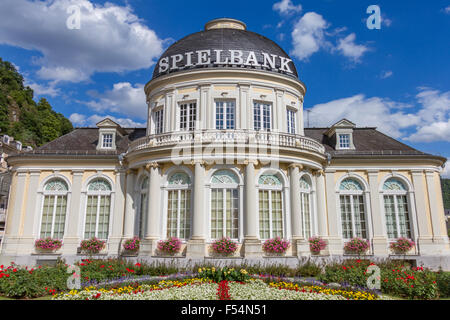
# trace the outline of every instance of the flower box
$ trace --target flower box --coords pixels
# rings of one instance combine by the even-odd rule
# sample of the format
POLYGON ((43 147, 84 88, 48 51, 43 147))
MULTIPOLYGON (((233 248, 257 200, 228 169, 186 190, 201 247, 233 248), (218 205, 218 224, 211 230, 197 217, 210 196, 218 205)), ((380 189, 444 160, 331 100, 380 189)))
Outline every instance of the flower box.
POLYGON ((234 241, 227 237, 223 237, 223 238, 216 240, 212 243, 210 247, 212 255, 212 256, 222 258, 233 257, 235 254, 238 248, 238 243, 234 241))
POLYGON ((345 254, 352 255, 364 255, 368 252, 370 245, 368 240, 363 239, 356 237, 354 238, 353 238, 344 245, 344 250, 345 254))
POLYGON ((405 255, 412 250, 415 246, 415 242, 409 239, 402 237, 397 239, 396 240, 396 241, 391 243, 390 246, 389 246, 394 255, 405 255))
POLYGON ((141 242, 140 238, 136 237, 130 239, 126 239, 122 245, 123 248, 122 255, 127 256, 137 256, 140 248, 140 242, 141 242))
POLYGON ((290 246, 290 242, 287 240, 281 239, 280 237, 276 237, 276 238, 266 240, 262 246, 262 248, 266 256, 284 256, 287 250, 290 246))
POLYGON ((106 245, 106 241, 103 241, 94 237, 92 238, 87 240, 83 240, 80 245, 80 248, 82 253, 91 255, 94 254, 99 254, 104 249, 106 245))
POLYGON ((180 253, 182 244, 181 240, 176 237, 169 237, 168 239, 159 241, 157 247, 157 254, 160 256, 167 256, 172 257, 180 253))
POLYGON ((35 242, 35 248, 37 253, 44 254, 53 254, 59 249, 62 247, 62 241, 58 239, 53 239, 49 237, 48 238, 42 239, 37 239, 35 242))
POLYGON ((311 254, 314 255, 320 255, 320 252, 325 249, 326 249, 327 245, 327 242, 320 237, 310 237, 308 240, 311 254))

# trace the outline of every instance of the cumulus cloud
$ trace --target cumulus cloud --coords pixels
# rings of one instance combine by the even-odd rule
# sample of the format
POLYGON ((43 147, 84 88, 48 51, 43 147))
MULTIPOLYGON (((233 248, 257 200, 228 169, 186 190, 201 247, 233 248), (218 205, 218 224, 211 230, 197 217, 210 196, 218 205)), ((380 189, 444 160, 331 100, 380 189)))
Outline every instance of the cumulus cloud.
POLYGON ((441 172, 441 177, 445 178, 450 179, 450 158, 448 158, 445 166, 442 173, 441 172))
POLYGON ((294 48, 291 54, 301 60, 306 60, 312 55, 328 45, 326 41, 324 32, 328 28, 328 24, 324 18, 321 15, 314 12, 307 12, 295 25, 292 33, 293 45, 294 48))
POLYGON ((31 1, 27 0, 1 0, 0 5, 0 43, 30 50, 38 51, 41 55, 35 62, 41 67, 37 74, 40 78, 48 80, 78 82, 86 80, 96 72, 122 72, 141 69, 150 67, 162 53, 164 41, 160 39, 154 31, 150 29, 134 14, 129 6, 121 6, 109 3, 103 5, 95 4, 88 0, 31 1), (66 10, 73 5, 79 6, 81 15, 80 29, 69 29, 66 24, 67 20, 72 14, 66 10))
POLYGON ((90 91, 89 95, 95 99, 85 103, 92 109, 97 112, 111 112, 126 115, 133 118, 146 119, 147 117, 147 109, 145 93, 143 84, 137 84, 133 85, 128 82, 115 83, 112 89, 101 93, 94 91, 90 91))
POLYGON ((385 98, 375 97, 369 98, 362 94, 346 98, 334 100, 326 103, 315 105, 310 109, 310 126, 317 127, 327 127, 344 118, 348 119, 360 127, 369 126, 375 126, 381 131, 395 138, 401 138, 408 141, 417 142, 426 142, 443 141, 450 142, 450 91, 442 92, 428 88, 419 88, 419 92, 415 98, 415 103, 407 104, 390 100, 385 98))
POLYGON ((338 41, 338 44, 336 48, 341 54, 350 59, 354 62, 360 62, 360 59, 365 52, 369 50, 368 47, 367 47, 363 45, 359 45, 355 43, 356 36, 355 33, 351 33, 346 37, 338 41))
POLYGON ((450 6, 447 6, 447 7, 443 9, 444 13, 445 13, 450 15, 450 6))
POLYGON ((308 12, 297 21, 292 32, 292 39, 293 49, 290 54, 303 61, 306 60, 315 53, 323 49, 327 50, 332 53, 337 52, 348 58, 354 63, 358 63, 363 55, 370 50, 367 46, 355 43, 356 37, 355 33, 351 33, 344 37, 340 35, 348 29, 344 27, 337 28, 331 31, 327 31, 330 25, 323 16, 314 12, 308 12), (338 37, 336 46, 331 42, 338 37))
POLYGON ((47 96, 54 97, 59 96, 61 92, 60 89, 55 87, 54 83, 51 83, 47 86, 43 84, 39 84, 34 82, 30 82, 26 81, 25 85, 30 87, 33 91, 36 96, 47 96))
POLYGON ((362 93, 351 97, 340 99, 317 105, 311 108, 310 121, 311 126, 316 127, 326 127, 335 123, 341 119, 346 118, 361 127, 368 126, 372 127, 376 126, 379 130, 396 138, 404 136, 401 130, 418 124, 420 119, 417 115, 405 113, 399 109, 405 109, 405 106, 387 99, 377 97, 367 98, 362 93))
POLYGON ((88 117, 82 114, 74 113, 69 117, 69 119, 75 127, 96 127, 96 123, 97 123, 106 118, 109 118, 121 126, 127 128, 131 128, 144 127, 147 125, 144 123, 136 122, 130 119, 126 118, 117 118, 113 116, 109 115, 101 115, 95 114, 88 117))
POLYGON ((300 5, 294 5, 291 0, 283 0, 279 2, 278 2, 273 5, 273 10, 277 11, 281 14, 285 14, 283 15, 299 12, 301 12, 302 8, 303 7, 299 4, 300 5))

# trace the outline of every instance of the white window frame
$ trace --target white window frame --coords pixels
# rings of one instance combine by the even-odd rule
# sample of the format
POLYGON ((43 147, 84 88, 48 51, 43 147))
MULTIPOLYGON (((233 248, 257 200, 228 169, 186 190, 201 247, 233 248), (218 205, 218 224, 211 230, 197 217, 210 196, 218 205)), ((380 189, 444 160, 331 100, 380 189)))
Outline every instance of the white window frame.
MULTIPOLYGON (((386 222, 386 235, 389 240, 393 240, 402 237, 408 237, 400 235, 399 211, 398 206, 398 197, 405 196, 408 209, 407 215, 408 215, 409 230, 411 238, 415 237, 414 236, 413 231, 413 223, 411 210, 411 206, 409 194, 408 190, 389 190, 383 189, 382 194, 382 200, 386 222), (386 211, 385 202, 385 196, 393 196, 394 200, 394 212, 396 220, 396 237, 390 239, 387 227, 386 211)), ((400 179, 399 181, 404 184, 400 179)))
POLYGON ((273 238, 273 225, 272 204, 273 206, 272 199, 272 191, 281 192, 281 198, 282 230, 282 234, 281 238, 284 238, 286 235, 287 229, 286 231, 285 218, 286 213, 285 210, 284 189, 282 184, 275 186, 264 185, 258 184, 258 193, 257 191, 258 197, 257 201, 258 207, 258 229, 259 229, 260 221, 261 217, 260 214, 259 199, 260 191, 268 191, 269 211, 269 238, 265 239, 266 238, 261 238, 261 234, 260 230, 258 230, 258 237, 260 237, 260 240, 265 240, 273 238))
POLYGON ((272 127, 273 121, 272 119, 273 115, 272 104, 268 102, 264 102, 254 101, 253 104, 253 129, 256 131, 269 131, 273 130, 273 125, 272 127), (269 117, 264 117, 265 106, 266 107, 268 107, 269 113, 269 117), (269 121, 264 121, 268 118, 269 121), (257 123, 259 123, 259 127, 258 128, 257 123), (257 109, 258 106, 258 111, 257 109))
POLYGON ((354 198, 355 197, 363 196, 362 197, 364 208, 364 216, 365 230, 366 236, 364 239, 368 240, 370 236, 369 231, 368 211, 365 194, 364 190, 339 190, 339 206, 341 225, 341 235, 343 239, 348 240, 355 237, 358 237, 356 233, 355 222, 354 198), (350 206, 351 222, 352 228, 351 232, 352 234, 350 238, 344 238, 342 227, 342 221, 341 196, 350 196, 350 206))
POLYGON ((87 208, 89 196, 95 196, 97 199, 95 231, 94 236, 95 237, 101 240, 108 240, 110 233, 112 224, 113 202, 113 195, 112 186, 111 182, 104 178, 98 177, 90 180, 87 185, 86 198, 85 208, 84 223, 83 231, 82 236, 83 234, 83 239, 87 239, 86 236, 86 230, 87 208), (100 210, 100 200, 102 196, 109 196, 110 200, 109 207, 109 215, 107 233, 107 238, 105 239, 98 237, 98 230, 100 210), (95 191, 89 190, 89 185, 97 179, 102 179, 106 181, 110 186, 111 190, 105 191, 95 191))
POLYGON ((339 149, 351 149, 351 134, 349 133, 340 133, 336 136, 338 136, 338 141, 339 149), (342 139, 345 139, 346 137, 347 141, 343 141, 342 139))
POLYGON ((193 101, 189 102, 183 102, 179 104, 179 130, 182 131, 192 131, 196 129, 197 113, 198 110, 196 101, 193 101), (184 107, 186 111, 186 114, 184 115, 185 119, 183 119, 183 116, 182 111, 184 107))
POLYGON ((64 237, 66 229, 68 213, 69 203, 69 199, 68 195, 70 190, 62 191, 51 191, 45 190, 46 185, 53 180, 60 180, 64 182, 67 186, 69 188, 66 182, 59 178, 52 178, 45 183, 44 188, 42 194, 42 202, 41 206, 39 228, 38 232, 39 238, 41 238, 42 224, 43 212, 45 201, 45 196, 54 196, 53 209, 52 215, 51 234, 52 239, 54 235, 54 229, 56 209, 57 197, 66 197, 66 209, 64 223, 63 233, 63 237, 64 237))
POLYGON ((157 134, 162 134, 164 131, 164 109, 165 108, 161 107, 156 109, 153 111, 154 131, 154 134, 159 135, 157 134))
POLYGON ((287 132, 290 134, 296 134, 296 122, 297 110, 288 107, 287 109, 286 107, 287 117, 287 132))
POLYGON ((302 218, 302 229, 303 235, 305 239, 308 239, 308 236, 306 234, 306 225, 305 218, 304 220, 305 214, 304 209, 306 208, 304 198, 308 196, 308 206, 309 222, 310 238, 314 233, 313 226, 312 207, 313 209, 312 202, 312 183, 308 182, 309 186, 309 189, 307 189, 300 187, 300 203, 302 218))
POLYGON ((214 102, 215 130, 235 130, 236 128, 236 101, 233 99, 216 99, 214 102), (221 109, 222 111, 223 116, 221 126, 222 124, 222 129, 218 124, 219 121, 218 116, 218 103, 222 103, 223 104, 221 109), (233 106, 232 113, 231 111, 232 122, 232 126, 228 127, 228 118, 230 115, 229 108, 229 104, 233 106))
POLYGON ((186 184, 174 185, 169 184, 166 189, 167 193, 167 208, 166 212, 165 235, 169 238, 168 231, 168 225, 169 211, 168 213, 169 205, 169 193, 175 191, 177 192, 177 215, 176 219, 177 223, 176 230, 176 237, 183 241, 187 241, 192 236, 193 208, 193 192, 191 184, 186 184), (189 191, 189 208, 185 207, 185 208, 189 209, 189 232, 186 236, 186 238, 180 238, 180 226, 181 192, 189 191))
POLYGON ((112 133, 102 133, 102 149, 112 149, 113 147, 114 134, 112 133))

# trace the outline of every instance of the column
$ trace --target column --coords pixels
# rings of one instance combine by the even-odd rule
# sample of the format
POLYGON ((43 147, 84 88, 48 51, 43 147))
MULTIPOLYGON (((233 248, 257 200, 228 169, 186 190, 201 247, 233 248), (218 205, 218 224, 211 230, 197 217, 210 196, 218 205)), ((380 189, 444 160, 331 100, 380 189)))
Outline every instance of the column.
POLYGON ((188 243, 186 255, 189 257, 202 258, 205 256, 205 240, 206 236, 205 227, 205 213, 204 206, 205 208, 204 197, 204 186, 205 170, 203 165, 203 161, 195 161, 194 164, 195 168, 194 175, 194 196, 193 215, 192 232, 192 236, 188 243))
POLYGON ((370 199, 371 215, 373 232, 372 237, 372 242, 374 253, 376 256, 383 255, 388 255, 388 244, 385 227, 382 216, 384 215, 384 210, 380 206, 380 194, 378 181, 378 177, 379 173, 378 170, 367 170, 368 175, 370 194, 370 199))
POLYGON ((285 119, 286 113, 286 107, 284 101, 284 91, 282 90, 277 89, 275 90, 276 96, 276 106, 275 110, 272 110, 273 112, 274 117, 273 118, 276 125, 273 126, 276 132, 286 132, 286 121, 282 120, 285 119))
POLYGON ((136 174, 135 170, 128 170, 126 177, 126 193, 125 202, 124 223, 124 227, 123 238, 125 239, 133 237, 134 233, 134 222, 135 218, 134 201, 134 190, 136 174))
POLYGON ((147 200, 148 200, 147 209, 147 221, 145 235, 142 248, 142 254, 150 255, 154 254, 157 245, 157 241, 160 237, 160 200, 161 196, 160 181, 159 167, 158 163, 154 162, 146 165, 146 169, 150 171, 149 186, 147 200))
POLYGON ((165 102, 163 116, 164 128, 163 132, 171 132, 172 130, 172 105, 174 98, 174 94, 173 90, 168 90, 165 97, 165 102))
POLYGON ((441 188, 436 188, 437 185, 441 185, 436 183, 437 177, 438 174, 432 171, 426 171, 425 174, 426 178, 430 209, 432 226, 433 236, 433 242, 437 243, 444 244, 448 243, 448 239, 442 203, 439 201, 439 197, 443 196, 441 188))
POLYGON ((240 116, 240 126, 236 128, 243 129, 248 129, 252 128, 248 125, 248 118, 251 118, 251 114, 252 114, 250 106, 248 103, 249 93, 250 86, 247 84, 239 84, 239 105, 240 110, 237 110, 240 116))
POLYGON ((74 254, 76 253, 81 241, 80 236, 80 221, 82 221, 81 213, 85 211, 81 207, 81 198, 82 180, 84 172, 81 170, 77 171, 72 171, 72 183, 70 201, 70 205, 69 209, 67 213, 67 233, 64 239, 63 254, 74 254))
POLYGON ((433 250, 432 239, 432 232, 426 206, 427 206, 425 195, 426 190, 425 187, 425 181, 422 170, 413 170, 412 173, 412 177, 414 189, 415 208, 417 220, 418 234, 418 248, 421 254, 429 252, 433 250))
POLYGON ((124 169, 120 169, 115 172, 115 176, 114 201, 114 206, 112 214, 112 230, 109 242, 108 248, 108 252, 112 254, 120 254, 121 250, 121 243, 123 236, 124 221, 125 207, 125 194, 126 184, 125 180, 126 176, 126 172, 124 169))
POLYGON ((317 193, 316 191, 317 199, 317 220, 318 230, 319 236, 326 238, 328 237, 327 220, 327 214, 326 209, 327 202, 326 198, 325 181, 324 174, 323 170, 318 170, 316 173, 316 179, 317 193))
POLYGON ((298 103, 299 103, 299 106, 297 118, 297 125, 296 123, 297 128, 298 128, 296 133, 303 136, 304 134, 304 124, 303 117, 304 119, 303 98, 304 100, 303 96, 300 96, 298 103))
POLYGON ((246 164, 245 171, 245 189, 244 199, 245 203, 244 220, 244 256, 247 258, 260 257, 262 253, 261 248, 261 244, 257 232, 258 218, 256 189, 255 174, 255 160, 245 160, 244 164, 246 164))
POLYGON ((198 128, 196 124, 196 130, 214 128, 212 120, 213 114, 214 114, 213 105, 209 105, 210 103, 209 99, 211 86, 207 85, 205 86, 200 86, 198 90, 199 92, 199 97, 198 116, 197 121, 198 119, 198 128))
POLYGON ((307 254, 309 251, 306 241, 303 235, 303 229, 301 213, 300 185, 299 165, 293 164, 289 166, 290 184, 291 217, 292 243, 293 255, 301 256, 303 254, 307 254))

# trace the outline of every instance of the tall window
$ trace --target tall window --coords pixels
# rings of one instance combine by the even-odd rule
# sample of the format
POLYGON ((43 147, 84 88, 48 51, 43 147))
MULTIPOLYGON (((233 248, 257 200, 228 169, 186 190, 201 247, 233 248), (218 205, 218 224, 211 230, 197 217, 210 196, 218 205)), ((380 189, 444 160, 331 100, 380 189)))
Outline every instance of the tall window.
POLYGON ((191 182, 187 174, 183 173, 175 173, 169 178, 168 195, 167 229, 167 237, 176 237, 182 239, 187 239, 190 237, 191 215, 191 192, 190 188, 191 182))
POLYGON ((339 134, 339 148, 342 149, 349 149, 350 147, 350 134, 339 134))
POLYGON ((236 102, 228 100, 230 101, 217 101, 215 102, 216 106, 216 129, 222 130, 226 129, 227 130, 231 130, 235 129, 235 103, 236 102))
POLYGON ((254 105, 254 130, 259 131, 259 130, 263 130, 270 131, 271 129, 271 116, 272 118, 271 105, 267 104, 255 102, 254 105))
POLYGON ((239 195, 238 178, 234 173, 228 170, 217 170, 214 174, 211 180, 211 239, 219 239, 225 236, 234 239, 238 239, 239 213, 239 195))
POLYGON ((154 116, 155 130, 155 134, 161 134, 163 131, 164 125, 163 121, 164 121, 164 112, 163 108, 161 108, 156 111, 154 111, 154 116))
POLYGON ((340 189, 340 205, 341 211, 342 235, 344 239, 349 239, 354 237, 367 238, 367 230, 365 208, 363 190, 362 186, 357 180, 349 178, 341 182, 340 189))
POLYGON ((189 103, 187 104, 181 104, 180 107, 180 130, 183 131, 191 131, 195 129, 196 115, 197 110, 196 105, 196 103, 189 103))
POLYGON ((287 108, 287 129, 288 133, 293 134, 297 133, 296 132, 295 121, 296 111, 290 108, 287 108))
POLYGON ((401 237, 411 238, 411 227, 410 223, 407 190, 404 185, 400 180, 394 178, 390 178, 383 184, 383 193, 386 221, 387 234, 389 239, 393 239, 401 237))
POLYGON ((87 191, 87 205, 86 212, 85 233, 84 235, 86 239, 94 237, 101 239, 107 239, 108 237, 111 202, 111 186, 105 179, 97 178, 89 183, 87 191))
POLYGON ((140 201, 138 221, 138 235, 141 239, 144 238, 145 234, 146 223, 148 214, 147 212, 148 202, 148 195, 149 179, 146 175, 142 181, 140 187, 140 201))
POLYGON ((47 182, 44 188, 44 198, 42 210, 42 215, 40 235, 41 238, 51 237, 53 238, 62 239, 64 235, 64 231, 67 206, 67 200, 68 186, 62 179, 54 179, 48 182, 47 182))
POLYGON ((107 134, 102 134, 102 147, 105 148, 112 148, 113 146, 113 134, 109 133, 107 134))
POLYGON ((278 177, 274 175, 262 175, 259 179, 259 221, 260 239, 266 239, 273 238, 278 236, 282 238, 284 234, 283 211, 283 197, 282 184, 278 177))
POLYGON ((300 193, 302 224, 303 230, 303 234, 304 238, 308 239, 311 235, 311 229, 312 231, 311 222, 311 196, 310 198, 311 190, 311 185, 309 181, 303 176, 300 180, 300 193))

